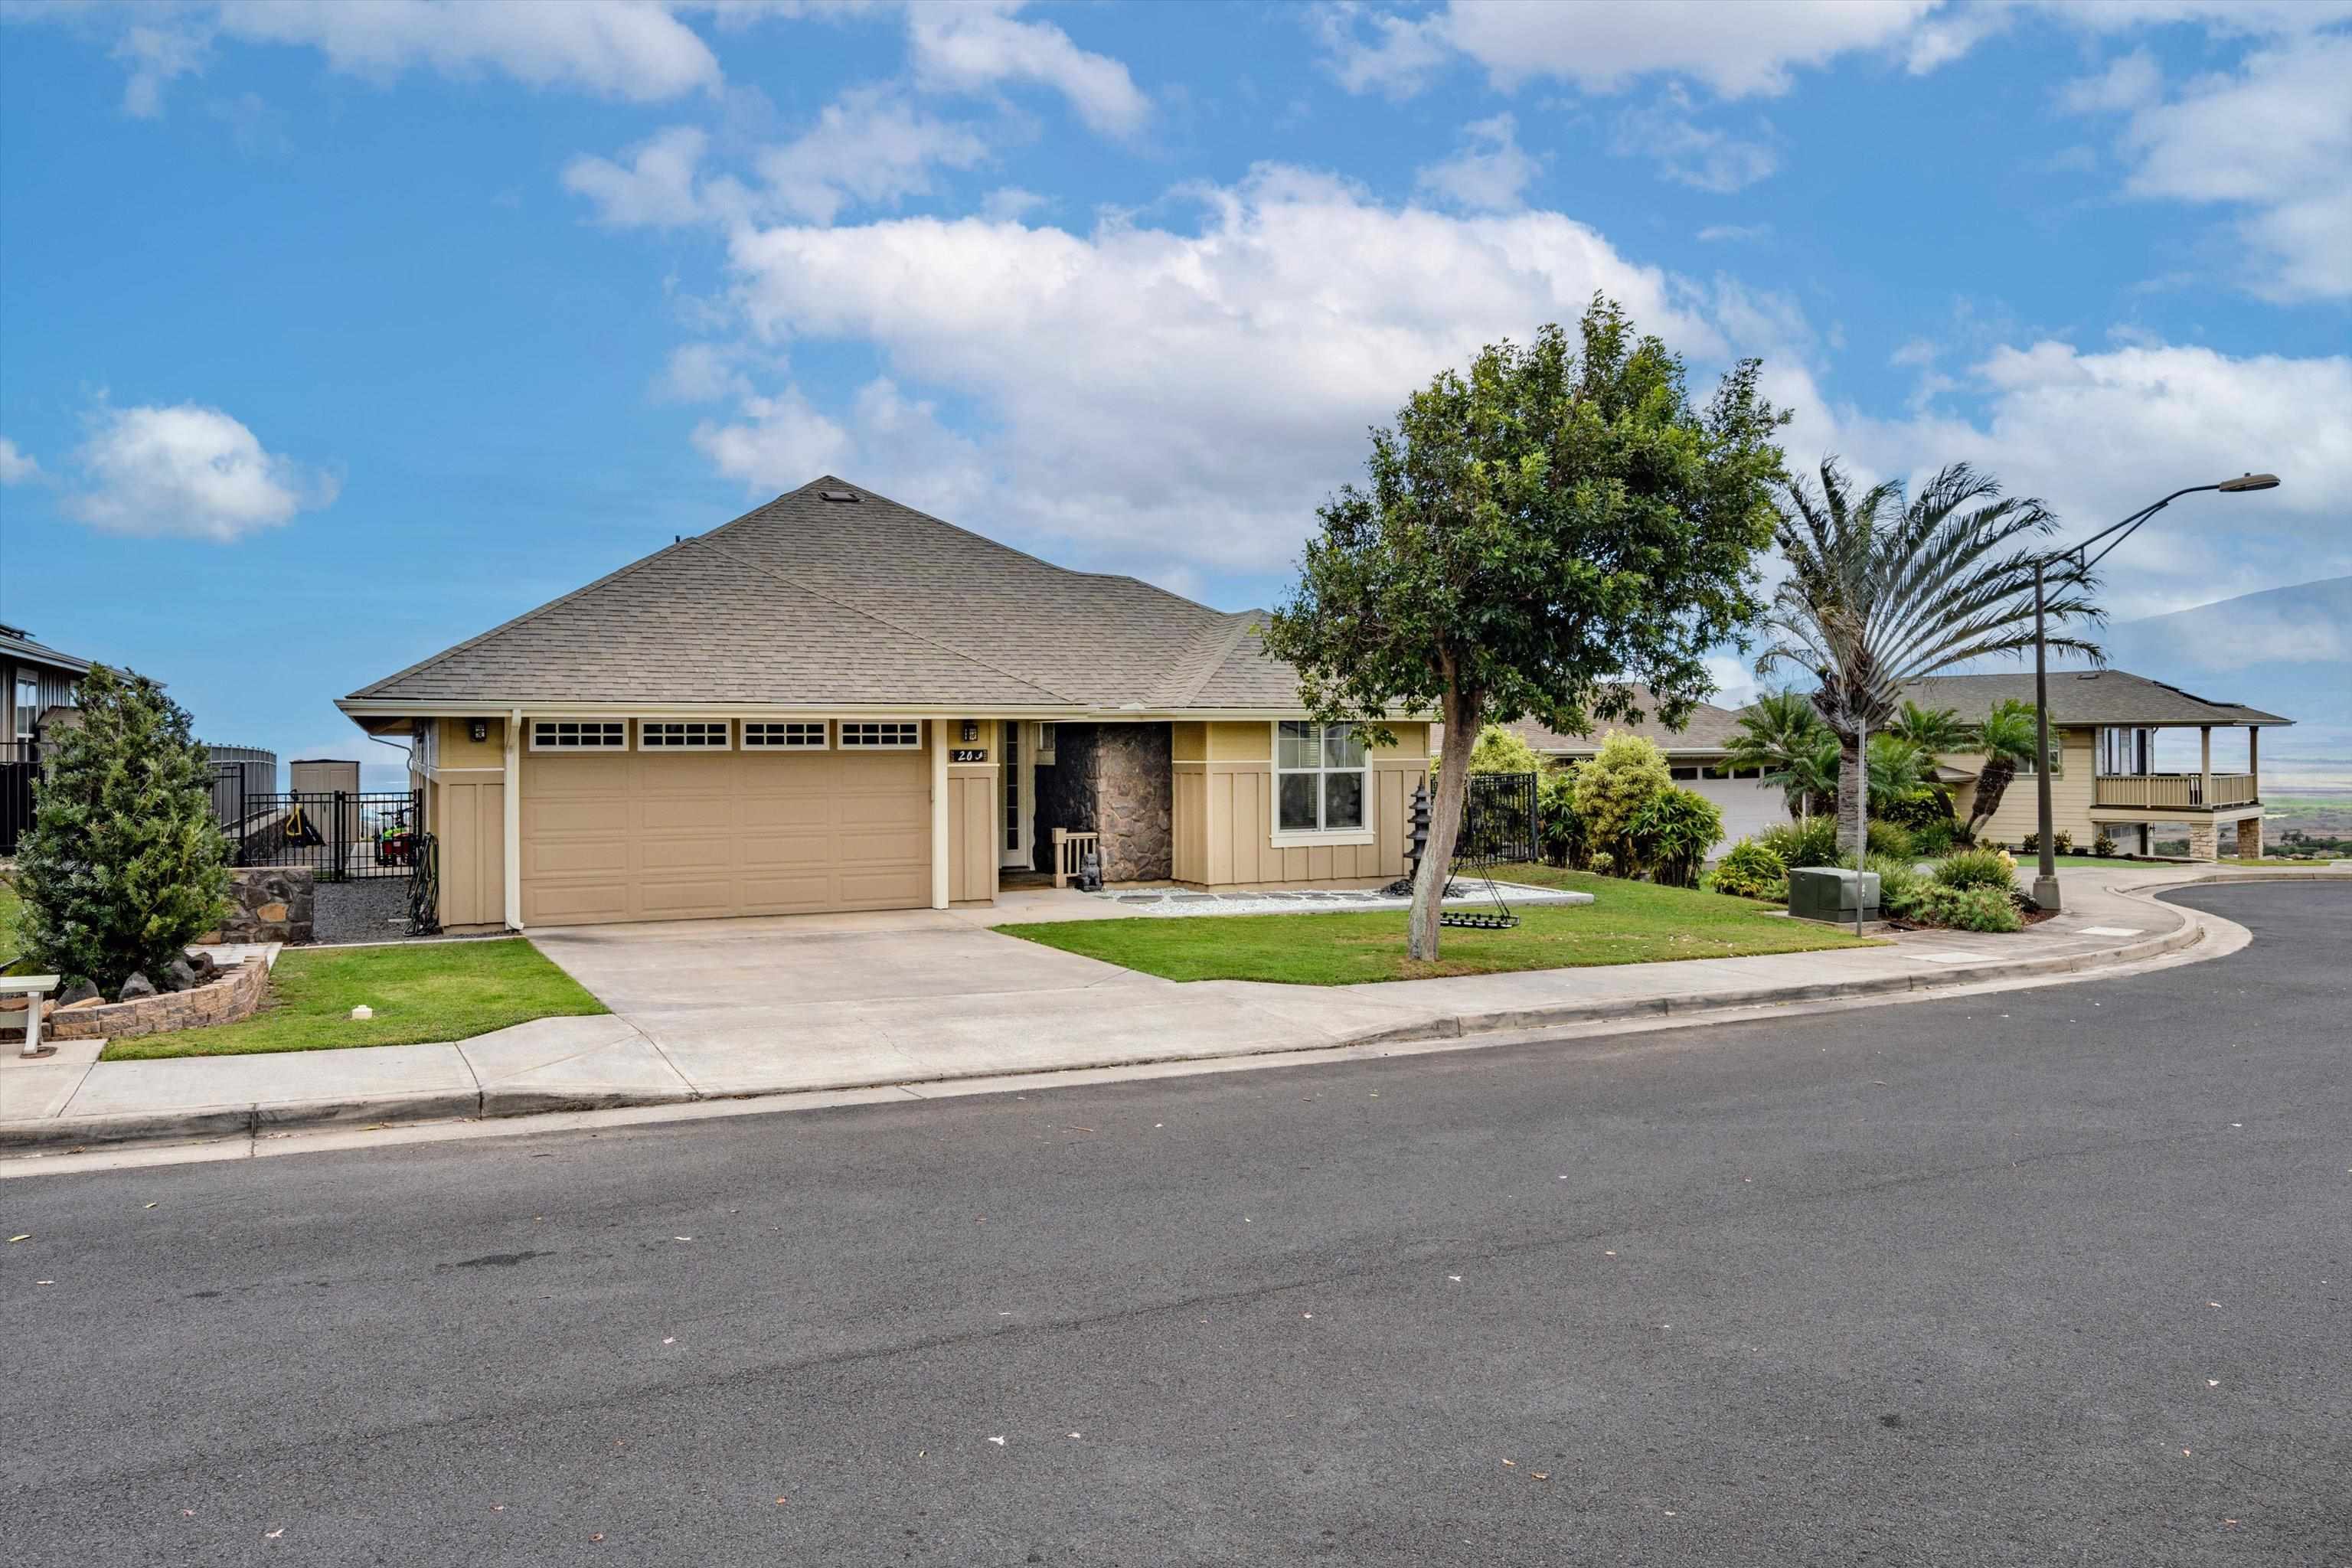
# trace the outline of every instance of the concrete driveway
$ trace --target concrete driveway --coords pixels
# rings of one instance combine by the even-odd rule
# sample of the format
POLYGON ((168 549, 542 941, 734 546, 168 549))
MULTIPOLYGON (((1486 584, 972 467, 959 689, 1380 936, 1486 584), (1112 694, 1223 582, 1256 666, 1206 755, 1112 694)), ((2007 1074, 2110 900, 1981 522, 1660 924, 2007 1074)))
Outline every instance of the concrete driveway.
POLYGON ((1315 1046, 1390 1021, 1396 1009, 1329 996, 1303 1005, 1283 988, 1177 984, 992 931, 980 920, 1005 920, 1005 911, 918 911, 534 929, 532 942, 645 1037, 695 1092, 719 1095, 931 1079, 969 1074, 1143 1061, 1198 1053, 1204 1034, 1233 1052, 1315 1046))

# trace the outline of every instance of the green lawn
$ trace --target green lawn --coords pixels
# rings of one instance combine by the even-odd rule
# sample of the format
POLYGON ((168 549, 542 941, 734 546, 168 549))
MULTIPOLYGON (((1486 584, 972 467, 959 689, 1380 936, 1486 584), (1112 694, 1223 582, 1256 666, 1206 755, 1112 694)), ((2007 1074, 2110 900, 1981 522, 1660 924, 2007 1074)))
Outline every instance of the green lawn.
POLYGON ((16 967, 15 961, 19 950, 15 921, 21 907, 21 899, 12 886, 0 882, 0 973, 9 973, 16 967))
POLYGON ((285 950, 272 973, 269 998, 259 1014, 247 1021, 110 1042, 102 1056, 108 1060, 262 1053, 456 1040, 545 1016, 604 1014, 608 1009, 523 938, 341 949, 285 950), (373 1009, 374 1017, 355 1023, 348 1016, 352 1006, 363 1004, 373 1009))
POLYGON ((1406 956, 1403 911, 1127 919, 1000 926, 1001 932, 1173 980, 1236 979, 1312 984, 1337 984, 1564 967, 1591 966, 1875 945, 1831 928, 1775 917, 1766 905, 1717 894, 1619 880, 1535 865, 1498 868, 1497 879, 1592 892, 1597 902, 1581 906, 1519 906, 1520 926, 1508 931, 1447 928, 1438 963, 1415 963, 1406 956))

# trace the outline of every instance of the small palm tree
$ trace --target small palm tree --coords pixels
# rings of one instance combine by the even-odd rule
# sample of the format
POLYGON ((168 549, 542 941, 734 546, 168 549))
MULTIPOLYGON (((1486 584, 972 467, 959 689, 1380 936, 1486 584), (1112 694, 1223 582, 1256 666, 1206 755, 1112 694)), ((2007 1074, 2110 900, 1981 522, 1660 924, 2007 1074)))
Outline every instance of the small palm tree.
POLYGON ((1972 733, 1971 744, 1983 757, 1971 805, 1969 826, 1971 837, 1996 814, 2021 761, 2033 759, 2037 740, 2037 720, 2034 706, 2014 698, 1999 702, 1972 733))
MULTIPOLYGON (((1862 732, 1885 731, 1894 721, 1900 686, 1954 666, 1994 655, 2019 655, 2033 645, 2035 563, 2045 556, 2032 542, 2056 523, 2040 500, 2001 497, 1996 481, 1959 463, 1937 472, 1907 504, 1900 484, 1882 483, 1856 495, 1834 458, 1821 464, 1819 487, 1800 477, 1785 484, 1776 541, 1790 569, 1763 622, 1775 639, 1758 658, 1759 675, 1786 663, 1810 674, 1819 682, 1811 699, 1840 743, 1837 807, 1840 847, 1851 852, 1861 838, 1862 732)), ((2047 638, 2049 646, 2101 659, 2097 645, 2063 630, 2065 623, 2099 620, 2088 573, 2071 563, 2052 563, 2045 616, 2058 626, 2047 638)))
POLYGON ((1816 800, 1825 800, 1834 792, 1838 752, 1835 740, 1807 695, 1792 689, 1762 693, 1738 715, 1738 729, 1727 750, 1726 763, 1733 768, 1762 770, 1764 784, 1781 788, 1791 820, 1808 820, 1816 800))
POLYGON ((1931 757, 1968 749, 1974 736, 1970 727, 1959 720, 1954 709, 1928 710, 1907 699, 1897 714, 1884 733, 1898 736, 1931 757))
POLYGON ((1869 738, 1869 784, 1871 814, 1883 816, 1896 805, 1918 795, 1925 785, 1930 764, 1929 755, 1918 745, 1895 731, 1874 733, 1869 738))

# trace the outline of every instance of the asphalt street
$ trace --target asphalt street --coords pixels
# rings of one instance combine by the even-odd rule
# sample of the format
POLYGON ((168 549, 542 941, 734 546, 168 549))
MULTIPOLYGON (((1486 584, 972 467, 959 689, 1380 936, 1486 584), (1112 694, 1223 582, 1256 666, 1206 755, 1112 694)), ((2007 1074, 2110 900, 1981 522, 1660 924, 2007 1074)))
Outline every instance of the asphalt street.
POLYGON ((2261 884, 2184 895, 2255 932, 2242 952, 2135 977, 1751 1024, 985 1098, 9 1181, 1 1189, 0 1300, 5 1304, 0 1563, 543 1563, 2352 1564, 2352 889, 2261 884))

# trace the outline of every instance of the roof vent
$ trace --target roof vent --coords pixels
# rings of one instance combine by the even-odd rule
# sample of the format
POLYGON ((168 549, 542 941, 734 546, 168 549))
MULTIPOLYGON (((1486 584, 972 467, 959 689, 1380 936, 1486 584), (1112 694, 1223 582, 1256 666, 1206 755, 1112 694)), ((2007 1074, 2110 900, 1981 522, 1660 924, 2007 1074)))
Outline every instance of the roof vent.
POLYGON ((857 493, 850 489, 830 489, 820 492, 821 499, 825 501, 853 503, 857 502, 860 499, 857 493))

